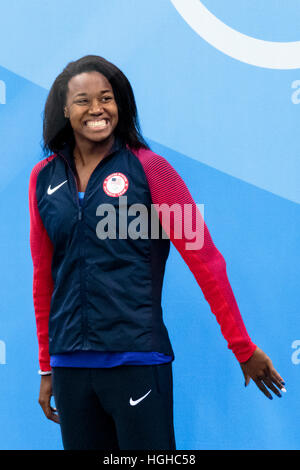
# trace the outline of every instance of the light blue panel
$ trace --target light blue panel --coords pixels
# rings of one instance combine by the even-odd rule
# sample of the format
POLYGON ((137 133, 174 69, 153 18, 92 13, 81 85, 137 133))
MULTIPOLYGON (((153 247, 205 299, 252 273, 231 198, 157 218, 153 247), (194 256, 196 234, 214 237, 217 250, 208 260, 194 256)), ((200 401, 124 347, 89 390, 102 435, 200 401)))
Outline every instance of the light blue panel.
POLYGON ((14 74, 0 66, 0 79, 6 83, 6 101, 5 105, 0 105, 1 130, 0 149, 1 154, 0 163, 0 170, 1 174, 0 185, 0 194, 7 186, 22 170, 30 162, 36 161, 37 156, 42 154, 41 144, 42 140, 42 112, 47 93, 46 90, 19 76, 14 74))
POLYGON ((226 0, 226 2, 219 0, 202 0, 202 4, 206 6, 209 11, 229 26, 237 30, 242 33, 259 39, 271 41, 299 41, 299 27, 300 17, 299 2, 296 0, 285 0, 283 3, 282 0, 226 0))
MULTIPOLYGON (((146 0, 112 0, 108 1, 88 0, 84 7, 82 2, 71 0, 43 0, 2 0, 1 5, 2 17, 6 19, 1 23, 0 38, 0 43, 5 44, 9 36, 9 47, 3 47, 1 51, 1 65, 42 86, 49 88, 56 76, 69 61, 74 60, 86 54, 96 54, 101 55, 122 66, 131 62, 136 64, 137 55, 149 41, 156 42, 167 21, 173 20, 167 16, 170 11, 176 19, 177 14, 173 7, 168 1, 154 0, 150 3, 146 0), (30 24, 35 26, 29 29, 29 24, 24 18, 30 19, 30 24), (20 48, 20 36, 23 40, 20 48), (17 34, 10 33, 17 30, 17 34)), ((139 59, 147 63, 147 56, 139 59)))
MULTIPOLYGON (((141 109, 141 121, 145 134, 171 148, 238 178, 296 202, 300 201, 299 185, 296 176, 300 171, 298 129, 298 107, 292 103, 292 82, 300 78, 296 71, 265 70, 242 63, 224 55, 209 45, 190 28, 177 12, 170 1, 124 0, 113 0, 109 2, 89 1, 88 8, 82 8, 82 3, 69 0, 48 2, 17 0, 3 2, 2 9, 6 19, 0 31, 0 40, 3 45, 10 36, 9 48, 3 48, 0 64, 48 89, 57 75, 68 62, 89 53, 102 55, 118 65, 128 76, 134 87, 138 103, 141 109), (30 18, 34 28, 29 29, 23 17, 30 18), (288 153, 286 145, 291 142, 293 147, 288 153), (19 33, 11 37, 12 28, 19 33)), ((249 1, 236 6, 236 2, 230 1, 224 14, 224 2, 205 2, 208 8, 212 4, 213 11, 226 21, 230 15, 234 27, 246 33, 245 23, 259 17, 259 36, 263 36, 263 25, 269 16, 278 18, 280 14, 280 2, 273 2, 272 11, 275 15, 270 14, 271 2, 253 2, 252 8, 249 1)), ((282 18, 279 39, 289 40, 291 31, 296 32, 300 14, 299 3, 288 1, 287 6, 281 7, 282 18)), ((267 32, 276 28, 279 19, 267 27, 267 32)))
MULTIPOLYGON (((26 165, 9 183, 1 193, 0 199, 1 229, 0 233, 1 253, 0 292, 0 314, 1 318, 0 339, 6 343, 6 364, 0 366, 1 387, 0 392, 0 450, 19 450, 62 449, 59 427, 45 417, 38 402, 40 378, 37 373, 38 367, 38 349, 32 297, 32 264, 29 247, 28 181, 33 162, 26 165)), ((27 132, 30 127, 27 122, 27 132)), ((9 153, 11 159, 14 155, 9 153)), ((23 140, 23 135, 19 138, 23 140)), ((1 151, 1 161, 3 156, 1 151)))
POLYGON ((298 397, 299 371, 292 361, 292 342, 299 337, 298 293, 300 289, 300 281, 296 274, 300 262, 299 243, 300 206, 297 205, 191 160, 158 144, 153 144, 153 150, 165 156, 182 176, 188 186, 195 201, 205 205, 205 220, 215 244, 224 256, 227 264, 227 273, 249 334, 254 342, 268 354, 277 370, 285 379, 288 392, 280 399, 276 397, 271 402, 257 388, 252 381, 245 390, 242 372, 232 352, 228 349, 219 327, 193 276, 173 246, 167 266, 163 299, 165 316, 175 351, 175 415, 178 443, 181 449, 299 449, 300 435, 297 423, 300 418, 300 407, 298 397))
MULTIPOLYGON (((76 1, 5 0, 1 2, 0 117, 0 216, 2 222, 0 232, 2 270, 0 274, 0 375, 1 379, 0 404, 0 448, 5 449, 62 449, 59 427, 44 417, 38 403, 37 344, 32 297, 32 264, 29 249, 28 183, 31 168, 41 158, 42 112, 48 90, 56 76, 68 62, 87 54, 102 55, 120 67, 128 77, 134 89, 144 135, 158 153, 164 155, 183 177, 197 203, 204 204, 206 221, 214 241, 226 259, 229 277, 249 333, 254 341, 270 356, 279 372, 286 380, 288 393, 281 399, 267 400, 253 383, 245 390, 240 368, 234 356, 227 348, 218 325, 190 271, 173 247, 167 266, 163 298, 164 314, 175 352, 174 373, 175 420, 178 449, 299 449, 298 363, 292 360, 292 343, 299 338, 300 327, 298 302, 299 230, 299 108, 292 96, 296 91, 291 84, 300 78, 300 71, 273 70, 250 66, 223 54, 208 44, 189 27, 168 0, 112 0, 108 1, 90 0, 84 5, 76 1), (4 362, 3 344, 7 348, 4 362)), ((299 40, 298 28, 300 13, 299 2, 288 0, 283 4, 279 0, 228 2, 204 0, 203 4, 222 21, 241 32, 264 40, 281 41, 299 40)))

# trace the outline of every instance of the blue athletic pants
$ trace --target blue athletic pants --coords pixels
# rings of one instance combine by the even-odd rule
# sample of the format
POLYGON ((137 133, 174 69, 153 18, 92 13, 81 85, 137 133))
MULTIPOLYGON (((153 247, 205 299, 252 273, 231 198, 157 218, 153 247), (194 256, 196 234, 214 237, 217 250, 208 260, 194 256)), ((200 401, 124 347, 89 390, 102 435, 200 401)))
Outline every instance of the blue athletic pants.
POLYGON ((52 367, 52 383, 55 402, 60 421, 64 450, 176 450, 173 421, 173 389, 172 362, 163 364, 153 365, 125 365, 109 368, 86 368, 52 367))

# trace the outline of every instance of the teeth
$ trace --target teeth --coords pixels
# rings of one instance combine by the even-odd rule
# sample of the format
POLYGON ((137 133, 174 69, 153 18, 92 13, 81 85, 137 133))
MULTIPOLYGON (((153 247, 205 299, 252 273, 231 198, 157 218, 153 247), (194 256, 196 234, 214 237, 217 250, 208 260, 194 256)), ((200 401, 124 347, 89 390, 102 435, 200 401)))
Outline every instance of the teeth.
POLYGON ((107 123, 107 121, 105 120, 101 120, 99 121, 90 121, 85 124, 89 127, 105 127, 107 123))

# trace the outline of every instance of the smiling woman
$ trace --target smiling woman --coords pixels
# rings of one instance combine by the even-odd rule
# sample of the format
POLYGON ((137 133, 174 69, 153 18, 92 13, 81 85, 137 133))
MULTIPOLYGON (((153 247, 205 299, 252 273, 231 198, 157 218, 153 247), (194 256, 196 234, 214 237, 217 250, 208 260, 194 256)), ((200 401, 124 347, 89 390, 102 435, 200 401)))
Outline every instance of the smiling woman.
POLYGON ((64 110, 65 117, 69 119, 74 135, 76 143, 74 150, 73 149, 78 179, 78 187, 81 191, 85 191, 89 177, 95 167, 111 147, 114 140, 114 132, 118 123, 118 109, 111 84, 104 75, 96 71, 82 73, 72 77, 68 84, 68 89, 66 103, 64 110))
POLYGON ((117 67, 99 56, 87 56, 70 63, 56 79, 47 98, 44 115, 44 150, 50 154, 33 167, 29 181, 30 241, 33 264, 33 295, 38 337, 41 380, 39 402, 47 418, 60 423, 64 449, 147 450, 176 450, 173 419, 173 386, 172 363, 175 356, 163 318, 161 302, 164 273, 171 241, 191 270, 220 326, 230 348, 239 362, 247 385, 251 378, 268 398, 273 398, 267 387, 278 396, 283 388, 282 380, 267 355, 255 345, 248 335, 227 277, 225 260, 214 244, 200 212, 182 178, 165 158, 152 152, 140 133, 133 91, 126 77, 117 67), (108 209, 113 215, 114 227, 118 222, 119 236, 105 237, 98 217, 104 217, 108 209), (143 206, 145 215, 142 230, 136 230, 138 224, 132 219, 143 206), (190 232, 198 239, 198 228, 204 231, 200 235, 201 244, 191 243, 190 232), (175 205, 179 209, 174 216, 164 217, 175 205), (128 204, 128 214, 119 223, 124 207, 128 204), (57 410, 49 405, 53 393, 57 410), (155 206, 155 217, 147 217, 155 206), (157 223, 159 230, 152 230, 157 223))
MULTIPOLYGON (((109 136, 113 137, 113 133, 118 123, 118 108, 115 99, 112 87, 106 77, 98 72, 94 72, 82 73, 75 76, 69 81, 68 88, 67 99, 65 109, 65 117, 70 118, 70 123, 73 129, 75 140, 80 142, 80 146, 89 145, 92 141, 98 144, 104 140, 109 136)), ((95 146, 99 150, 99 145, 95 146)), ((92 153, 88 150, 87 154, 92 153)))
POLYGON ((45 105, 43 134, 44 138, 44 152, 45 156, 50 153, 60 151, 63 145, 68 145, 73 148, 73 158, 70 163, 76 179, 78 191, 85 191, 89 178, 98 164, 110 150, 117 137, 121 143, 125 142, 133 148, 148 148, 140 132, 136 104, 131 86, 125 75, 115 66, 103 58, 91 55, 86 56, 75 62, 71 62, 56 79, 50 91, 45 105))
POLYGON ((99 56, 88 55, 77 61, 69 63, 61 74, 56 78, 49 92, 44 111, 43 135, 44 143, 43 147, 45 156, 60 149, 66 141, 72 146, 75 142, 75 136, 72 126, 72 122, 76 123, 77 119, 81 120, 79 126, 81 134, 86 122, 106 118, 112 113, 112 118, 107 131, 103 134, 94 137, 99 142, 112 133, 112 128, 122 141, 126 140, 132 148, 148 148, 141 134, 134 95, 130 84, 126 76, 113 64, 99 56), (106 111, 102 110, 103 105, 106 111))

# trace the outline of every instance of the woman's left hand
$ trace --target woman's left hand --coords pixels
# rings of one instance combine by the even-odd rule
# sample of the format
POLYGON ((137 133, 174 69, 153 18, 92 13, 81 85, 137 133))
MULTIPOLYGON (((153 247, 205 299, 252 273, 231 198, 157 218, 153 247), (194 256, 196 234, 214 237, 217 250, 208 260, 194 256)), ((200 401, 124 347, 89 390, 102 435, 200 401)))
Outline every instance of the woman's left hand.
POLYGON ((284 387, 285 383, 283 379, 275 369, 270 358, 259 348, 257 347, 253 354, 246 362, 240 363, 245 379, 245 387, 249 384, 251 378, 255 382, 257 386, 269 399, 273 399, 272 395, 266 387, 267 387, 279 397, 281 397, 279 390, 284 392, 286 391, 284 387))

